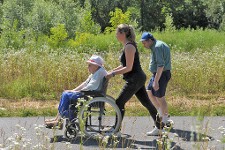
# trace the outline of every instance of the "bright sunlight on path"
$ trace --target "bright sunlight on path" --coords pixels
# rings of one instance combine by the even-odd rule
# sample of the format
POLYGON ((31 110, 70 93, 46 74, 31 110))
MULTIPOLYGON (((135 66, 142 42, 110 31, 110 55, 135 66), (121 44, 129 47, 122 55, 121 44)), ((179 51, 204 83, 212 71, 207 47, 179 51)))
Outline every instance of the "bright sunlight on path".
MULTIPOLYGON (((10 146, 14 147, 14 149, 44 149, 45 146, 47 150, 48 149, 81 149, 88 150, 109 149, 107 148, 116 149, 150 149, 152 150, 157 149, 157 143, 159 143, 160 138, 156 136, 146 136, 145 133, 153 129, 153 121, 148 117, 125 117, 123 122, 121 131, 122 135, 116 139, 104 139, 103 141, 91 138, 82 138, 78 137, 75 141, 69 142, 63 137, 64 128, 62 131, 56 131, 49 129, 44 128, 43 126, 44 117, 27 117, 25 118, 0 118, 0 149, 5 149, 10 146)), ((164 144, 165 143, 171 148, 180 150, 181 149, 187 150, 194 149, 200 150, 205 149, 216 149, 221 150, 225 149, 225 143, 221 143, 223 141, 225 142, 225 117, 206 117, 202 118, 196 117, 170 117, 175 123, 174 128, 167 133, 169 138, 165 138, 164 144)))

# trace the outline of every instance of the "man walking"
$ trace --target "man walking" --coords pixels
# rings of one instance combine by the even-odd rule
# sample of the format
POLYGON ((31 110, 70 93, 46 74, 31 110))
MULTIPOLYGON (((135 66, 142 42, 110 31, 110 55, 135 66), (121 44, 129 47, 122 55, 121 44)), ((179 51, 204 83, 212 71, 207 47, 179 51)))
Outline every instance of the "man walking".
MULTIPOLYGON (((147 91, 148 95, 156 109, 157 109, 159 117, 162 118, 162 122, 166 125, 169 121, 168 110, 167 102, 166 101, 165 96, 167 85, 171 77, 171 71, 170 73, 171 67, 171 58, 170 49, 168 45, 164 42, 159 40, 156 40, 152 34, 145 31, 142 35, 141 40, 140 40, 145 48, 150 49, 151 49, 151 59, 149 67, 149 69, 152 73, 152 76, 147 87, 147 91)), ((147 132, 147 135, 151 136, 158 135, 159 133, 159 129, 155 127, 151 132, 147 132)))

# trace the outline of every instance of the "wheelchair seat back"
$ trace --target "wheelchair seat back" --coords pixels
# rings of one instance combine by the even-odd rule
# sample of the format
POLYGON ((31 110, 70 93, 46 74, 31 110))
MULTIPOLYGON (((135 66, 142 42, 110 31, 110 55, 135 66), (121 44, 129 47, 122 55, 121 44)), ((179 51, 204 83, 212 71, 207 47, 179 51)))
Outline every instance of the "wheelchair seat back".
POLYGON ((106 95, 108 84, 108 79, 107 79, 104 77, 101 82, 97 89, 96 90, 88 91, 81 91, 81 94, 82 92, 84 96, 99 97, 105 97, 106 95))

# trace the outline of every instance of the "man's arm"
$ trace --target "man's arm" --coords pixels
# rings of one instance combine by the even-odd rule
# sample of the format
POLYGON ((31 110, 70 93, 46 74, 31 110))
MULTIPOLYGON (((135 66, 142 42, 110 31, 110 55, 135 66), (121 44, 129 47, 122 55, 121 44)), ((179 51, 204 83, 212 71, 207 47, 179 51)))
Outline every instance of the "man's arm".
POLYGON ((158 91, 157 90, 159 89, 159 85, 158 83, 162 74, 162 73, 164 69, 165 63, 163 55, 163 50, 160 46, 160 48, 156 48, 155 51, 156 57, 157 69, 155 77, 153 84, 153 86, 154 90, 158 91))
POLYGON ((153 84, 154 91, 155 89, 157 91, 159 88, 159 84, 158 83, 163 71, 164 67, 163 65, 162 67, 158 67, 157 70, 153 84))

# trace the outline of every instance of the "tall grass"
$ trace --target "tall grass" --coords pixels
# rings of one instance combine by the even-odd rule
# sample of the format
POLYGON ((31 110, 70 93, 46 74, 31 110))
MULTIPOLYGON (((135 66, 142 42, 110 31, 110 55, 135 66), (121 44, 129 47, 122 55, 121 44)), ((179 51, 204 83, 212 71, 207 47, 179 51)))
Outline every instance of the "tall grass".
MULTIPOLYGON (((88 74, 86 61, 91 54, 79 54, 73 51, 69 51, 59 54, 56 52, 49 52, 46 50, 31 52, 29 53, 24 49, 15 53, 8 53, 1 58, 1 85, 0 89, 1 97, 10 98, 16 98, 31 97, 39 99, 51 98, 55 98, 61 93, 63 89, 70 89, 75 87, 87 78, 88 74)), ((172 73, 172 79, 169 85, 169 90, 177 94, 187 95, 200 93, 204 94, 223 93, 225 88, 225 76, 224 78, 225 71, 224 67, 225 63, 225 54, 217 46, 210 52, 203 52, 201 49, 193 53, 182 52, 184 53, 172 52, 172 64, 173 68, 172 73)), ((105 67, 109 70, 119 65, 118 56, 119 58, 119 52, 109 52, 103 56, 106 62, 105 67)), ((150 76, 148 69, 149 59, 148 53, 141 53, 142 60, 142 66, 147 75, 150 76)), ((111 80, 111 94, 115 90, 120 90, 122 81, 120 77, 111 80)))
POLYGON ((205 51, 201 49, 198 49, 193 53, 184 52, 180 53, 173 53, 173 75, 171 87, 171 90, 178 90, 180 94, 182 93, 186 95, 189 94, 196 94, 201 93, 208 94, 219 93, 223 93, 225 88, 225 77, 224 79, 225 71, 225 67, 224 69, 225 61, 225 53, 224 47, 214 46, 211 51, 205 51))
POLYGON ((173 32, 153 32, 153 33, 156 38, 157 39, 161 39, 171 46, 170 47, 173 51, 186 52, 194 52, 198 50, 198 49, 202 49, 204 51, 211 51, 214 47, 215 46, 220 46, 222 45, 224 49, 225 39, 224 32, 219 32, 216 30, 210 30, 208 29, 204 30, 200 29, 196 30, 186 29, 180 29, 182 30, 177 30, 173 32))
POLYGON ((39 99, 52 98, 56 98, 58 93, 65 89, 71 88, 77 85, 86 78, 87 70, 85 66, 85 62, 87 58, 86 54, 79 54, 73 51, 57 52, 59 51, 50 51, 49 49, 45 49, 35 50, 31 51, 26 49, 21 49, 23 50, 15 52, 11 51, 1 56, 1 67, 0 69, 1 73, 0 77, 1 85, 0 89, 1 97, 10 98, 16 98, 31 97, 39 99))

